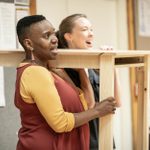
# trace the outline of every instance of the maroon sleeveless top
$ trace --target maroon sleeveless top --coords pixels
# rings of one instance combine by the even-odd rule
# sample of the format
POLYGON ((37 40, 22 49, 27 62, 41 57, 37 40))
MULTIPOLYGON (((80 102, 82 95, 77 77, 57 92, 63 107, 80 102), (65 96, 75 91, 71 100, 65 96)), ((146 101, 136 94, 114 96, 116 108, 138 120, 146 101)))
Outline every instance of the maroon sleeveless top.
MULTIPOLYGON (((17 68, 16 88, 15 95, 15 103, 16 107, 20 110, 21 122, 22 126, 18 134, 19 139, 16 150, 89 150, 89 129, 88 124, 85 124, 77 128, 74 128, 72 131, 64 133, 57 133, 49 126, 44 118, 39 111, 35 103, 31 104, 24 102, 20 94, 20 82, 21 76, 24 70, 32 64, 29 64, 22 67, 17 68)), ((74 89, 67 83, 61 78, 55 74, 54 76, 53 74, 55 85, 59 94, 64 110, 65 111, 69 112, 76 113, 84 111, 84 110, 78 95, 74 89)))

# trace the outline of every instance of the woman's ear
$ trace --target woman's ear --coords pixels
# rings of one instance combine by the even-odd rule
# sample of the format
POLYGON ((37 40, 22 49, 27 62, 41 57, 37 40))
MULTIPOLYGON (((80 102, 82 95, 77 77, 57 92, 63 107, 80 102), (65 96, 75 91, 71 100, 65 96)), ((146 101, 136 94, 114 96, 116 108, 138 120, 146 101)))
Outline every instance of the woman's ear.
POLYGON ((64 36, 64 38, 67 39, 65 40, 69 42, 73 40, 72 39, 71 33, 65 33, 64 36))
POLYGON ((31 51, 33 51, 33 47, 32 42, 30 39, 24 39, 23 43, 26 48, 31 51))

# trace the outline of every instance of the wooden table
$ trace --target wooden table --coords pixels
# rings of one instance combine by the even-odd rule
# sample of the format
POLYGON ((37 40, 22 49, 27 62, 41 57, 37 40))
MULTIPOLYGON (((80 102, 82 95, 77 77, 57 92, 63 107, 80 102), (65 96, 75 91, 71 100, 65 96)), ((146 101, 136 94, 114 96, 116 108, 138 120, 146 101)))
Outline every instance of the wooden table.
MULTIPOLYGON (((148 150, 148 132, 149 134, 148 126, 148 110, 149 92, 149 88, 150 66, 150 51, 111 51, 89 50, 80 50, 71 49, 67 50, 60 50, 58 55, 57 60, 51 61, 53 66, 56 66, 62 68, 95 68, 100 69, 100 101, 109 96, 114 96, 114 67, 142 67, 144 71, 144 76, 141 87, 140 95, 140 99, 138 102, 138 111, 137 134, 137 138, 136 142, 137 146, 136 150, 148 150)), ((100 150, 113 150, 113 127, 112 115, 107 116, 100 119, 100 126, 99 128, 100 132, 99 139, 100 146, 100 150)), ((4 51, 0 50, 0 66, 17 66, 24 57, 24 52, 16 50, 12 51, 4 51)))

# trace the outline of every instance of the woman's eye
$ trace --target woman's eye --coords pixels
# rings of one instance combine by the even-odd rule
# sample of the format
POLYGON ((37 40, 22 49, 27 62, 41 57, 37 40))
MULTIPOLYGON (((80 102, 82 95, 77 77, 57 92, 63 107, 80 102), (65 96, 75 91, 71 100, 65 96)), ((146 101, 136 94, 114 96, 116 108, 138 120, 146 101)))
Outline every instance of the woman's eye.
POLYGON ((49 39, 50 35, 48 34, 46 34, 45 37, 47 39, 49 39))
POLYGON ((82 31, 86 31, 87 29, 88 28, 83 28, 82 31))
POLYGON ((49 41, 52 41, 50 40, 54 37, 52 36, 55 36, 55 33, 48 33, 44 35, 44 38, 49 41))
POLYGON ((82 31, 88 31, 93 32, 93 29, 87 28, 83 28, 82 31))

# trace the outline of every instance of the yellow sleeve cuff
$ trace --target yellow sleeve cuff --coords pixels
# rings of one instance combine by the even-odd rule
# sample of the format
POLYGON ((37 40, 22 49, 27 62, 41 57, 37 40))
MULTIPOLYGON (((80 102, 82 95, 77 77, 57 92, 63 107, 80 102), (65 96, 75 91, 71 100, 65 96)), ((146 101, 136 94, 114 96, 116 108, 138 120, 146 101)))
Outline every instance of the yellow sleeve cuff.
POLYGON ((66 128, 65 132, 69 132, 70 131, 74 128, 75 124, 75 118, 73 113, 67 113, 66 111, 66 113, 68 120, 68 126, 66 128))
POLYGON ((87 110, 88 108, 87 102, 84 96, 84 94, 82 90, 78 88, 79 92, 79 97, 82 104, 84 108, 84 110, 87 110))

